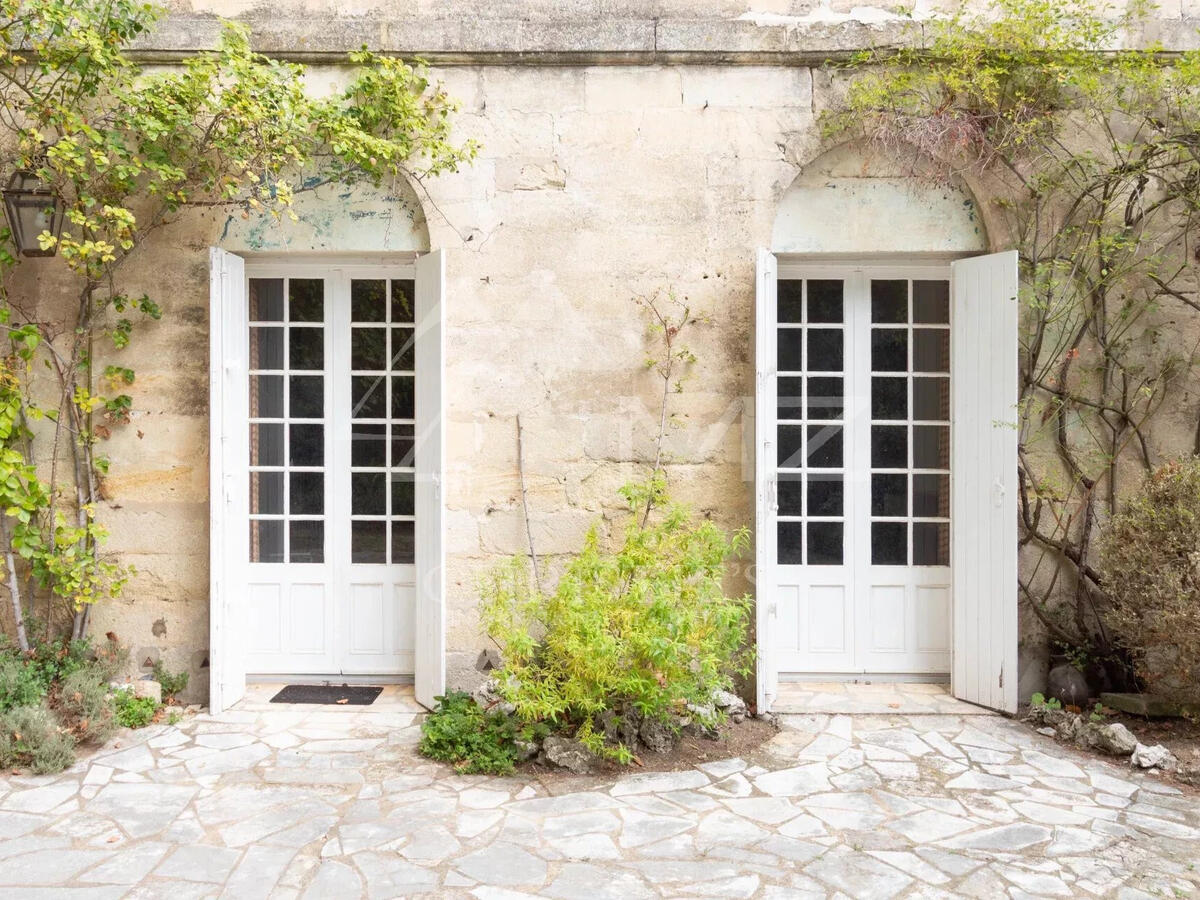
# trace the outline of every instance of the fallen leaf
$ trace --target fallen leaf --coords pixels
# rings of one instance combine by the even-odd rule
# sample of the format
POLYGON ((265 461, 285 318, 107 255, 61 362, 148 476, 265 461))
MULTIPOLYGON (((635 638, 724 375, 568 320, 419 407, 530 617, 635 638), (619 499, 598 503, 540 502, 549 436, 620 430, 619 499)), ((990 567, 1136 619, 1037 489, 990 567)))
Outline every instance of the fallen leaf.
POLYGON ((900 708, 901 704, 898 702, 893 702, 888 704, 889 708, 893 708, 896 709, 900 708))
POLYGON ((114 843, 120 840, 119 836, 113 835, 115 836, 110 836, 107 840, 108 843, 114 843))
POLYGON ((336 701, 337 704, 346 704, 349 702, 348 698, 341 698, 336 701))

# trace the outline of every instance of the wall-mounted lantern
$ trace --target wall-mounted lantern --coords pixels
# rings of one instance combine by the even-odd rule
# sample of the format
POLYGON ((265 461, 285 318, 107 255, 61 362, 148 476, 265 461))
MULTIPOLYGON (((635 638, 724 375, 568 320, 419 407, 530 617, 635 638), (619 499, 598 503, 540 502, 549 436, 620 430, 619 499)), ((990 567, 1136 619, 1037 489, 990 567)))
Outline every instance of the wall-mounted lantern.
POLYGON ((48 231, 57 239, 61 232, 65 206, 62 200, 31 171, 22 170, 15 172, 2 192, 6 216, 14 241, 21 255, 28 257, 45 257, 55 255, 57 242, 48 249, 42 249, 38 240, 39 234, 48 231))

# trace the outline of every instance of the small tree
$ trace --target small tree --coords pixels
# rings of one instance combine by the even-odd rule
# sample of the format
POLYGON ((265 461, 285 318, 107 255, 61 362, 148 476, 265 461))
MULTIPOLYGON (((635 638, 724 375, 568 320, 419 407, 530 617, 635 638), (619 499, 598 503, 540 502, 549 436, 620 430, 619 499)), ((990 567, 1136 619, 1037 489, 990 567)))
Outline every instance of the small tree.
POLYGON ((173 71, 145 74, 126 54, 129 43, 152 27, 162 11, 134 0, 0 0, 0 180, 19 170, 33 172, 66 206, 66 224, 60 238, 44 233, 39 240, 74 277, 74 299, 67 314, 55 317, 53 304, 36 305, 13 287, 22 261, 11 249, 11 235, 0 231, 0 322, 12 347, 0 373, 0 490, 6 516, 0 516, 0 532, 19 643, 29 646, 25 628, 36 588, 46 599, 41 628, 52 633, 66 612, 72 637, 84 637, 91 602, 120 592, 130 572, 100 551, 106 532, 98 520, 99 483, 109 469, 101 442, 129 419, 132 401, 122 390, 136 379, 135 370, 119 361, 138 321, 159 319, 164 309, 155 297, 127 295, 121 284, 121 267, 155 231, 175 221, 188 207, 228 206, 286 216, 295 193, 327 183, 426 177, 454 169, 475 156, 475 144, 450 141, 450 117, 456 106, 423 67, 363 50, 349 55, 355 74, 341 94, 314 100, 304 92, 304 67, 255 54, 246 29, 228 24, 215 51, 194 55, 173 71), (52 372, 55 388, 49 396, 35 385, 35 371, 52 372), (35 440, 50 444, 35 454, 35 440))
POLYGON ((1100 570, 1110 601, 1104 612, 1105 623, 1131 652, 1139 675, 1151 689, 1189 701, 1200 701, 1200 456, 1160 466, 1147 477, 1144 487, 1107 526, 1099 543, 1100 570))
POLYGON ((1021 543, 1027 550, 1020 578, 1021 596, 1055 639, 1101 657, 1112 657, 1115 644, 1101 611, 1110 598, 1104 578, 1094 563, 1093 542, 1100 520, 1118 508, 1127 479, 1157 462, 1150 428, 1156 413, 1190 370, 1200 309, 1192 234, 1200 197, 1200 54, 1189 52, 1167 61, 1156 46, 1110 52, 1141 23, 1149 7, 1134 3, 1121 13, 1093 0, 996 0, 981 12, 966 8, 914 28, 914 46, 894 53, 867 51, 848 64, 853 77, 845 101, 824 119, 829 135, 858 137, 894 157, 912 159, 914 173, 936 182, 967 178, 978 187, 1006 241, 1019 251, 1022 275, 1019 462, 1021 543))

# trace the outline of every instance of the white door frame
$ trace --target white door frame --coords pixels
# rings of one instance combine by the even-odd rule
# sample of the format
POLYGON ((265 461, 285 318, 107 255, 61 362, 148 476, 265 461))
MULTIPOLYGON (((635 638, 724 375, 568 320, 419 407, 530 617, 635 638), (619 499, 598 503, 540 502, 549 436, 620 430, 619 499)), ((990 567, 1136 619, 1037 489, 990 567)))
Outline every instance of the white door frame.
MULTIPOLYGON (((210 707, 215 713, 235 703, 244 693, 246 673, 245 605, 238 602, 248 550, 247 520, 249 491, 247 418, 248 310, 246 265, 241 257, 213 247, 210 253, 211 277, 210 344, 210 707)), ((442 394, 443 350, 441 322, 445 255, 440 250, 414 259, 411 254, 376 256, 262 254, 251 258, 255 278, 274 267, 292 276, 338 273, 338 277, 416 277, 416 328, 429 339, 418 341, 417 364, 435 384, 417 388, 416 502, 418 515, 427 515, 431 527, 427 535, 418 524, 415 566, 423 575, 417 579, 414 638, 417 642, 414 677, 418 699, 425 700, 444 692, 444 536, 441 479, 444 470, 442 394)), ((330 407, 330 422, 339 411, 330 407)))

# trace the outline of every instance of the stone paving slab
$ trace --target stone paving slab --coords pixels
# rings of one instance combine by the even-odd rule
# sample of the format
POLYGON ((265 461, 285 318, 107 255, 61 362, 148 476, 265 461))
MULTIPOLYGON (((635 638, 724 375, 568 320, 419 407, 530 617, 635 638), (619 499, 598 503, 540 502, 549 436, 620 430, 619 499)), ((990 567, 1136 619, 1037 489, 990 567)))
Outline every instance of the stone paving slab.
POLYGON ((416 755, 420 714, 398 708, 377 712, 270 706, 254 698, 237 710, 128 734, 57 777, 0 777, 0 897, 318 898, 419 896, 505 900, 517 898, 798 897, 1179 897, 1200 892, 1200 798, 1149 776, 1074 753, 1001 717, 944 713, 785 716, 786 726, 751 759, 719 760, 680 772, 630 774, 614 779, 565 776, 541 779, 462 776, 416 755))
POLYGON ((985 716, 994 714, 992 710, 959 700, 949 693, 948 685, 936 683, 847 682, 781 682, 778 687, 778 695, 772 709, 779 714, 848 714, 903 715, 940 714, 960 716, 985 716))

